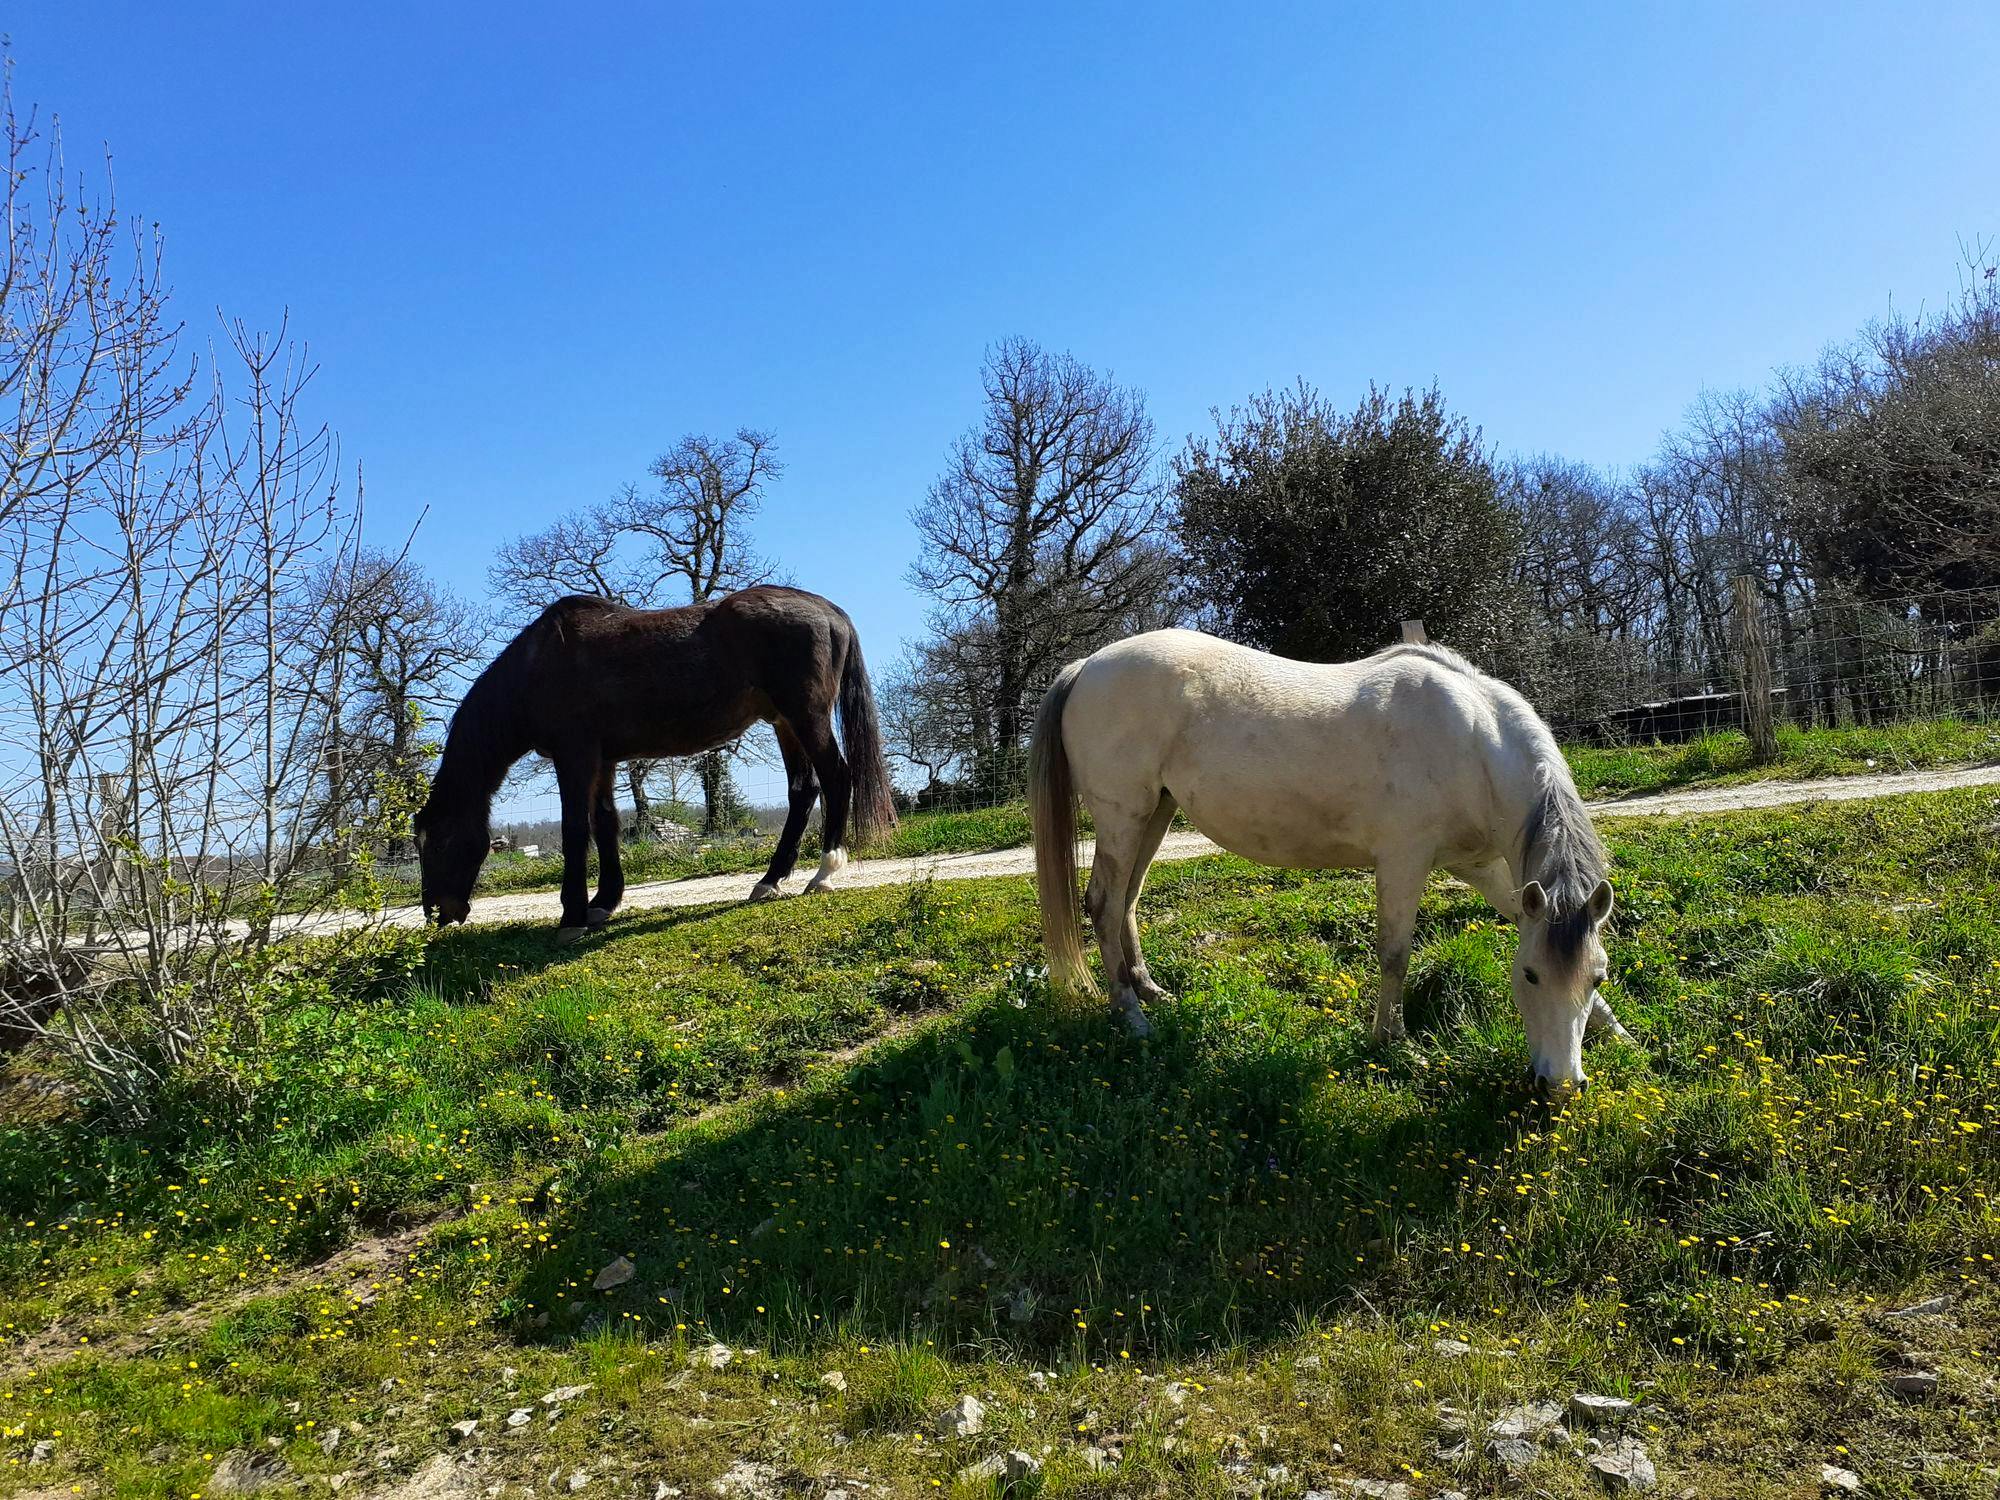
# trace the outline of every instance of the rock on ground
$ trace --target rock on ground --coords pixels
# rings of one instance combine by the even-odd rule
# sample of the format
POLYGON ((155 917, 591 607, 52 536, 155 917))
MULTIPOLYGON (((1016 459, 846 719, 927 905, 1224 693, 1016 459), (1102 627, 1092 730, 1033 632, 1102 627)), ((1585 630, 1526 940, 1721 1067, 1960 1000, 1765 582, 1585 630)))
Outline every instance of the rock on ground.
POLYGON ((626 1284, 633 1280, 636 1274, 636 1268, 630 1258, 620 1255, 600 1270, 593 1282, 593 1289, 600 1291, 613 1289, 626 1284))
POLYGON ((1588 1463, 1614 1492, 1651 1490, 1657 1482, 1656 1470, 1643 1445, 1632 1439, 1623 1439, 1588 1459, 1588 1463))
POLYGON ((1530 1402, 1504 1408, 1488 1427, 1488 1436, 1498 1439, 1540 1439, 1559 1423, 1563 1414, 1562 1408, 1551 1402, 1530 1402))
POLYGON ((226 1455, 210 1476, 208 1490, 209 1494, 224 1496, 252 1495, 291 1482, 292 1475, 288 1465, 273 1454, 234 1452, 226 1455))
POLYGON ((994 1480, 1001 1480, 1009 1484, 1021 1482, 1040 1473, 1043 1466, 1041 1460, 1021 1450, 1016 1449, 995 1455, 959 1470, 959 1478, 970 1483, 989 1483, 994 1480))
POLYGON ((1935 1372, 1917 1370, 1898 1373, 1889 1377, 1888 1385, 1893 1394, 1906 1401, 1917 1402, 1928 1400, 1936 1394, 1939 1386, 1939 1377, 1935 1372))
POLYGON ((711 1489, 716 1495, 742 1500, 777 1500, 780 1493, 778 1471, 771 1465, 755 1461, 739 1459, 719 1478, 711 1482, 711 1489))
POLYGON ((1851 1470, 1830 1464, 1822 1465, 1821 1482, 1825 1488, 1845 1493, 1858 1493, 1862 1482, 1859 1474, 1851 1470))
POLYGON ((939 1416, 936 1424, 941 1437, 974 1437, 984 1430, 985 1407, 976 1397, 969 1394, 962 1397, 939 1416))
POLYGON ((1572 1395, 1569 1405, 1570 1414, 1580 1422, 1593 1427, 1602 1426, 1630 1416, 1635 1411, 1635 1403, 1622 1398, 1582 1393, 1572 1395))

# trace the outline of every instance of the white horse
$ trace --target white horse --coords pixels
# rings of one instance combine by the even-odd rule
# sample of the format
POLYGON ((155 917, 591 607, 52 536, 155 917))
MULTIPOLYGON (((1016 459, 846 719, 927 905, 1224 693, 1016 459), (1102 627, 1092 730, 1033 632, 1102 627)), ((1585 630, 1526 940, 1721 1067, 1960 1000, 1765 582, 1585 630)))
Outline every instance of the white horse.
POLYGON ((1356 663, 1308 665, 1190 631, 1165 630, 1132 637, 1062 669, 1043 701, 1032 743, 1029 780, 1042 922, 1052 981, 1067 994, 1094 994, 1076 916, 1076 797, 1094 818, 1097 843, 1086 896, 1114 1003, 1139 1035, 1150 1031, 1142 1005, 1161 996, 1141 955, 1135 911, 1145 875, 1177 808, 1220 846, 1263 865, 1375 869, 1380 990, 1373 1028, 1378 1041, 1403 1036, 1402 993, 1420 897, 1434 868, 1451 870, 1521 927, 1511 979, 1539 1081, 1560 1092, 1585 1085, 1581 1052, 1587 1029, 1624 1033, 1597 992, 1607 968, 1599 932, 1614 907, 1606 857, 1551 732, 1522 695, 1442 647, 1397 645, 1356 663))

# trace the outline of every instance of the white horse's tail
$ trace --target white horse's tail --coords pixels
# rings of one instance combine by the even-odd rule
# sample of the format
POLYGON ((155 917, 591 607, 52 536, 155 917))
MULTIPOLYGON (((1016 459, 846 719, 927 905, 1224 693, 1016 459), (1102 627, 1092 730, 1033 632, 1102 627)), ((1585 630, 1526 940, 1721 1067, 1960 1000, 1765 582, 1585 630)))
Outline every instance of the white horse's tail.
POLYGON ((1075 997, 1094 997, 1099 993, 1090 973, 1080 934, 1077 908, 1076 799, 1062 732, 1063 713, 1083 661, 1067 664, 1057 675, 1041 703, 1030 747, 1028 787, 1042 930, 1050 982, 1059 993, 1075 997))

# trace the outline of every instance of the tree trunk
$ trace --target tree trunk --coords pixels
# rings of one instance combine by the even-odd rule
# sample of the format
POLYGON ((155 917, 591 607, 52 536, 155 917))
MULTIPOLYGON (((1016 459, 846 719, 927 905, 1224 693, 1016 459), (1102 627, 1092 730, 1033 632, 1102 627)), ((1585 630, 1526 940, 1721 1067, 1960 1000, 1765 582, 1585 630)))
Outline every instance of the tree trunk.
POLYGON ((704 802, 704 836, 713 837, 724 831, 726 820, 732 811, 726 750, 718 748, 704 753, 698 760, 698 770, 704 802))
POLYGON ((633 804, 633 819, 630 836, 634 842, 650 840, 655 833, 646 786, 649 763, 641 760, 626 763, 626 776, 629 793, 633 804))

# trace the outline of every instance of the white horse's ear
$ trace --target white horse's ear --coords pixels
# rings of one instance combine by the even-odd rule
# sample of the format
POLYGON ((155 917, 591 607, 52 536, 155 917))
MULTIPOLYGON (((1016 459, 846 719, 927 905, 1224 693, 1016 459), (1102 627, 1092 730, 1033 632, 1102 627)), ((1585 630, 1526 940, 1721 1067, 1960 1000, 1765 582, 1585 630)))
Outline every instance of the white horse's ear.
POLYGON ((1600 925, 1605 922, 1612 912, 1614 904, 1614 892, 1609 880, 1600 880, 1589 899, 1588 908, 1593 923, 1600 925))
POLYGON ((1547 908, 1547 898, 1544 889, 1539 882, 1531 881, 1522 889, 1520 898, 1523 919, 1531 921, 1540 920, 1546 916, 1547 908))

